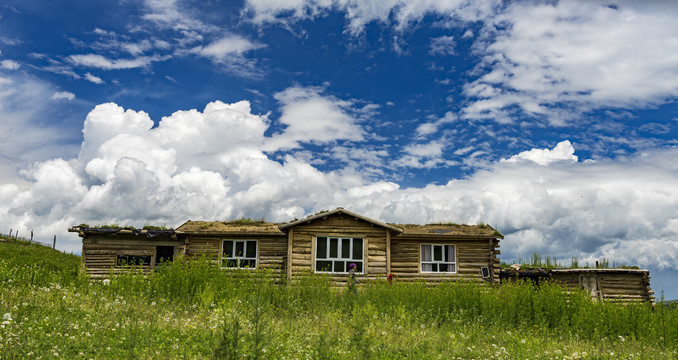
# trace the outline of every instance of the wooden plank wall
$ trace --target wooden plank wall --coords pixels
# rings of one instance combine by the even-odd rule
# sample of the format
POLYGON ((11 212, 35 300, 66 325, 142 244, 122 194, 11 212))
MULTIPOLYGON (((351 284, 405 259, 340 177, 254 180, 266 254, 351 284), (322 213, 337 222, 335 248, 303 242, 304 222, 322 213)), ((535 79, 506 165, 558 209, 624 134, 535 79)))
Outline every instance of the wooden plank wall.
POLYGON ((127 270, 123 267, 116 265, 116 260, 118 255, 129 255, 152 256, 151 265, 141 267, 143 271, 147 272, 152 270, 155 259, 155 245, 128 245, 108 242, 106 243, 87 243, 83 244, 83 262, 88 273, 94 278, 104 278, 108 277, 110 273, 119 273, 127 270))
POLYGON ((633 302, 640 301, 654 301, 654 293, 650 288, 650 280, 649 271, 626 272, 622 271, 618 272, 608 271, 593 272, 589 271, 583 272, 559 272, 553 271, 552 278, 572 289, 578 289, 582 287, 581 280, 581 275, 586 274, 591 275, 595 274, 597 278, 597 283, 601 298, 607 301, 633 302))
POLYGON ((186 246, 186 256, 191 257, 202 256, 209 260, 217 262, 220 260, 221 241, 226 240, 258 240, 258 268, 271 270, 270 273, 276 279, 271 279, 278 282, 282 279, 287 262, 287 239, 283 237, 266 239, 235 237, 230 237, 226 236, 222 237, 199 237, 190 237, 186 246))
POLYGON ((476 282, 482 282, 481 266, 491 266, 493 281, 498 284, 500 269, 498 255, 499 244, 497 240, 457 240, 440 238, 422 239, 400 239, 396 237, 391 240, 391 250, 391 272, 401 281, 425 281, 431 284, 443 281, 456 281, 460 280, 476 282), (452 244, 456 245, 457 259, 457 274, 438 273, 420 273, 420 244, 432 244, 430 243, 452 244))
MULTIPOLYGON (((292 280, 314 273, 315 259, 315 246, 313 242, 316 236, 359 237, 364 237, 364 274, 358 276, 359 281, 366 281, 383 280, 386 276, 386 229, 374 225, 362 220, 340 214, 321 219, 317 219, 308 224, 296 225, 293 229, 293 235, 291 268, 292 280)), ((348 274, 332 274, 331 279, 336 286, 345 286, 348 274)))

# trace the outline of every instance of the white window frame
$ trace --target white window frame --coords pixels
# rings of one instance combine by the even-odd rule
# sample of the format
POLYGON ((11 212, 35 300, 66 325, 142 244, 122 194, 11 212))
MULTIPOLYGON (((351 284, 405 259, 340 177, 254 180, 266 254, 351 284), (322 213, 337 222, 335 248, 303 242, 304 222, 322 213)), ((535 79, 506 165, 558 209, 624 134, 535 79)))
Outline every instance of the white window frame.
POLYGON ((420 269, 421 273, 434 274, 454 274, 458 273, 456 244, 446 243, 425 243, 419 245, 420 255, 420 269), (445 252, 446 246, 451 246, 454 252, 452 261, 444 261, 445 252), (442 247, 442 251, 443 257, 439 260, 435 260, 434 257, 435 252, 434 247, 442 247), (424 246, 430 246, 431 252, 430 254, 431 258, 430 260, 424 260, 424 246), (450 265, 454 267, 454 271, 439 271, 441 265, 450 265), (437 270, 424 270, 424 265, 436 265, 437 270))
POLYGON ((313 268, 315 273, 338 274, 348 274, 348 266, 352 263, 360 263, 362 264, 360 272, 356 271, 356 274, 364 274, 366 262, 365 259, 365 237, 341 236, 316 236, 314 239, 314 250, 313 254, 314 260, 313 268), (354 239, 360 239, 362 244, 361 259, 352 259, 354 239), (326 258, 318 258, 318 243, 321 239, 325 239, 326 243, 326 258), (324 261, 331 262, 332 266, 332 271, 323 271, 317 270, 318 261, 324 261), (337 249, 337 257, 330 257, 330 239, 337 239, 338 244, 337 249), (342 248, 344 239, 349 239, 349 258, 342 257, 342 248), (344 271, 334 271, 335 261, 344 261, 344 271))
POLYGON ((220 246, 220 267, 224 269, 255 269, 258 267, 259 243, 258 239, 222 239, 220 246), (244 254, 248 253, 247 252, 247 248, 248 242, 255 242, 256 246, 255 255, 254 257, 249 257, 245 255, 240 255, 234 254, 228 257, 226 257, 224 253, 225 243, 228 241, 233 242, 233 248, 236 249, 236 243, 240 242, 244 243, 243 246, 244 254), (254 260, 256 266, 252 267, 240 267, 240 260, 254 260), (229 260, 236 260, 236 266, 225 266, 225 263, 229 260))

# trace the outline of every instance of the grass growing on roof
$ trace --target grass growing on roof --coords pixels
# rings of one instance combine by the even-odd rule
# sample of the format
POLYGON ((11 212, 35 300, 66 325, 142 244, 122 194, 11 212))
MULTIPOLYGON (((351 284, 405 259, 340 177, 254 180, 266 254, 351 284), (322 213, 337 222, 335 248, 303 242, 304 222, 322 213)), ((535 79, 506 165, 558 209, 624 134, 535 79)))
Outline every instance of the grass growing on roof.
POLYGON ((43 247, 0 243, 0 314, 3 318, 0 330, 0 358, 188 358, 329 359, 460 358, 529 359, 572 358, 625 359, 630 358, 672 359, 678 357, 678 310, 660 303, 653 310, 650 304, 622 305, 604 302, 593 303, 584 293, 567 293, 557 285, 548 283, 536 288, 529 281, 493 287, 467 283, 443 283, 433 288, 421 283, 379 282, 367 284, 360 288, 357 295, 332 289, 328 276, 307 276, 294 281, 292 286, 275 285, 268 270, 223 271, 205 259, 186 261, 180 258, 148 276, 126 274, 103 281, 90 281, 79 270, 79 257, 59 253, 43 247))

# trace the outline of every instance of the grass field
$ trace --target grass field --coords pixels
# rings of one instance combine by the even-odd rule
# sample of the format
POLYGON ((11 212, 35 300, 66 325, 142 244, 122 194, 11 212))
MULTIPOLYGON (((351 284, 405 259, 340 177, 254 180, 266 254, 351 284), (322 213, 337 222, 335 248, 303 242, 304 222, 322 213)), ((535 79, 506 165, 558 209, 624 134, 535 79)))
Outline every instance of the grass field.
POLYGON ((678 309, 658 304, 654 308, 649 304, 625 306, 612 303, 594 303, 582 293, 566 294, 557 285, 548 284, 536 289, 528 282, 493 288, 469 284, 444 284, 430 289, 422 284, 384 283, 366 285, 356 294, 336 291, 324 277, 313 277, 293 286, 272 285, 263 271, 222 271, 210 266, 208 262, 179 260, 148 276, 124 275, 105 281, 91 281, 81 271, 79 257, 58 252, 42 246, 0 241, 0 359, 40 359, 63 358, 102 359, 121 358, 162 359, 170 358, 268 359, 556 359, 678 359, 678 309))

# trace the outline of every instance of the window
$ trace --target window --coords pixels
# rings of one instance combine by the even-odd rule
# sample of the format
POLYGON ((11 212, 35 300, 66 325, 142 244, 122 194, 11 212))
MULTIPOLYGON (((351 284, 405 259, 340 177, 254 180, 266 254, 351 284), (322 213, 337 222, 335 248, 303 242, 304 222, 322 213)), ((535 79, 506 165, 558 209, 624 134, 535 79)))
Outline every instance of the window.
POLYGON ((257 262, 257 240, 224 240, 222 246, 222 267, 231 268, 256 268, 257 262))
POLYGON ((439 272, 446 273, 456 273, 456 262, 455 245, 421 244, 421 272, 430 272, 435 273, 439 272))
POLYGON ((157 246, 156 249, 156 259, 155 266, 159 265, 164 262, 169 262, 173 261, 174 251, 174 247, 172 246, 157 246))
POLYGON ((342 273, 348 273, 348 268, 351 263, 356 263, 356 273, 363 273, 363 238, 322 237, 317 237, 316 242, 315 272, 342 273))
POLYGON ((151 255, 117 255, 116 262, 118 266, 147 266, 151 264, 151 255))

